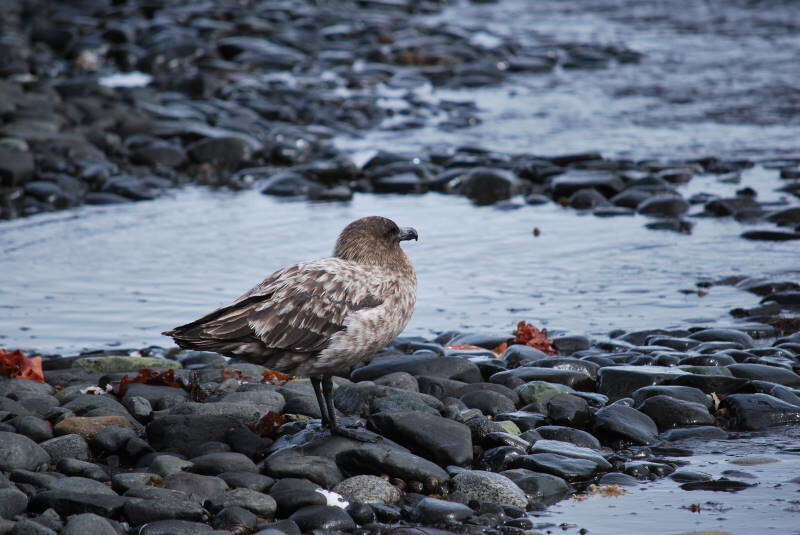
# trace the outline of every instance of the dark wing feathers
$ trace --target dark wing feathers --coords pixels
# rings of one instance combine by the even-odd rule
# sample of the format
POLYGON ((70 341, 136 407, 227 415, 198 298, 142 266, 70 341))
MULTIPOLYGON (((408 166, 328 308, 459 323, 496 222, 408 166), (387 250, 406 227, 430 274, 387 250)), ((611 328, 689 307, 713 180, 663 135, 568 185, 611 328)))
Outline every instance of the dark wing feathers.
POLYGON ((378 306, 384 301, 376 296, 379 289, 368 273, 343 264, 339 259, 326 259, 295 266, 277 272, 233 303, 191 323, 165 333, 173 338, 183 347, 210 347, 213 343, 220 347, 228 347, 239 341, 244 344, 260 341, 267 350, 300 353, 315 353, 324 349, 333 335, 345 328, 348 315, 356 311, 378 306))

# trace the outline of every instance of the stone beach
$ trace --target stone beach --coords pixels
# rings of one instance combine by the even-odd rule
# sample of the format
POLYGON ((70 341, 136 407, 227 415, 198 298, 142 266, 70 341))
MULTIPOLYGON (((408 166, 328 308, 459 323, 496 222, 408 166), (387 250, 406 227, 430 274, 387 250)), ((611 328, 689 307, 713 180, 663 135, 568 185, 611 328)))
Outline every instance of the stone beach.
MULTIPOLYGON (((782 527, 798 514, 796 473, 800 419, 800 279, 796 270, 756 274, 739 258, 733 270, 693 279, 672 291, 693 298, 726 291, 738 303, 726 317, 589 333, 564 323, 548 323, 555 355, 518 340, 501 321, 486 329, 453 321, 448 330, 429 328, 430 335, 403 335, 346 377, 335 378, 334 404, 343 424, 367 428, 374 443, 332 436, 321 427, 313 390, 307 378, 277 378, 261 367, 208 353, 159 346, 110 348, 115 332, 93 351, 41 350, 33 337, 22 345, 26 357, 41 356, 44 382, 0 376, 0 535, 381 534, 535 535, 549 533, 609 534, 607 509, 580 517, 577 507, 599 503, 657 507, 661 502, 640 503, 645 489, 669 489, 685 515, 705 513, 689 530, 665 522, 649 533, 709 533, 721 518, 727 531, 749 513, 740 500, 756 493, 782 527)), ((473 102, 449 99, 450 91, 502 88, 519 77, 533 80, 566 72, 601 73, 647 60, 633 45, 518 37, 442 20, 455 7, 440 0, 226 1, 184 3, 168 0, 0 1, 0 219, 22 221, 58 211, 68 218, 83 205, 106 205, 122 214, 133 203, 157 202, 195 185, 224 194, 249 190, 290 202, 345 206, 360 194, 405 199, 410 204, 436 194, 466 198, 472 209, 532 214, 555 207, 585 222, 641 218, 641 231, 682 239, 710 221, 769 250, 800 238, 800 153, 641 157, 591 149, 558 152, 499 150, 490 143, 428 144, 411 151, 377 143, 365 159, 339 144, 341 136, 367 140, 375 133, 413 137, 422 131, 461 132, 482 124, 482 112, 473 102)), ((536 308, 521 308, 512 314, 537 323, 536 308)), ((764 118, 780 111, 762 103, 764 118)), ((676 105, 691 97, 671 94, 676 105)))
POLYGON ((595 488, 619 489, 667 477, 683 482, 683 489, 738 491, 754 483, 734 476, 718 479, 690 472, 693 442, 800 424, 800 335, 775 337, 775 332, 746 325, 740 329, 664 330, 618 333, 605 341, 573 336, 552 340, 563 353, 552 357, 527 345, 510 345, 500 354, 491 350, 514 338, 491 334, 448 332, 434 339, 400 338, 346 378, 337 378, 334 403, 347 425, 364 425, 374 433, 375 442, 358 442, 321 431, 311 385, 306 379, 263 380, 265 369, 207 353, 152 347, 136 351, 113 350, 68 357, 44 357, 45 383, 3 377, 0 504, 3 533, 72 533, 70 526, 88 525, 99 533, 198 533, 202 532, 299 533, 321 529, 370 533, 386 525, 413 526, 478 533, 521 533, 529 528, 525 513, 595 488), (145 364, 152 373, 173 372, 174 384, 131 383, 122 396, 105 387, 136 375, 145 364), (338 494, 333 502, 321 490, 338 494))

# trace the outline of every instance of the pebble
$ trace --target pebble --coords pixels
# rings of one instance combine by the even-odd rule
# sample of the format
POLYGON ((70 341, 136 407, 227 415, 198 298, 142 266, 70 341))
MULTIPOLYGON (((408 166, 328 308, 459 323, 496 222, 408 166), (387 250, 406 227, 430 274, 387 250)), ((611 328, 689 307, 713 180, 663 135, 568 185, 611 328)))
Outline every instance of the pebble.
POLYGON ((295 511, 289 518, 296 523, 302 531, 307 532, 317 529, 326 530, 339 530, 346 531, 355 529, 355 523, 345 510, 338 507, 325 505, 309 505, 295 511))
POLYGON ((18 469, 29 470, 34 470, 41 465, 45 463, 50 462, 51 458, 48 452, 29 438, 19 434, 4 431, 0 431, 0 470, 6 471, 10 471, 18 469))
POLYGON ((414 452, 442 465, 456 465, 460 466, 469 465, 472 461, 472 439, 470 430, 466 425, 437 415, 417 412, 393 412, 391 413, 379 413, 370 417, 370 423, 380 434, 408 447, 414 452))
POLYGON ((379 503, 382 504, 395 504, 400 502, 402 496, 398 488, 392 485, 385 480, 376 476, 368 475, 358 475, 346 479, 337 484, 332 490, 341 495, 348 501, 356 501, 367 504, 379 503))

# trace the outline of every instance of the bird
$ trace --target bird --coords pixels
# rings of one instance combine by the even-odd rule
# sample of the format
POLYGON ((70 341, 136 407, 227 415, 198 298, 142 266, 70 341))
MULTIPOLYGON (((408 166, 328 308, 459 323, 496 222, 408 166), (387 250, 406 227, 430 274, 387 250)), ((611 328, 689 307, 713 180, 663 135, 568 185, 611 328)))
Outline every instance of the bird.
POLYGON ((309 377, 320 409, 322 424, 334 435, 364 440, 364 433, 338 426, 332 399, 334 376, 347 376, 353 367, 368 360, 403 331, 411 318, 416 301, 417 280, 413 264, 400 246, 401 241, 419 240, 415 228, 401 228, 391 219, 371 215, 349 223, 339 234, 332 256, 300 263, 276 271, 234 301, 192 322, 161 333, 172 338, 180 348, 215 352, 256 364, 290 375, 309 377))

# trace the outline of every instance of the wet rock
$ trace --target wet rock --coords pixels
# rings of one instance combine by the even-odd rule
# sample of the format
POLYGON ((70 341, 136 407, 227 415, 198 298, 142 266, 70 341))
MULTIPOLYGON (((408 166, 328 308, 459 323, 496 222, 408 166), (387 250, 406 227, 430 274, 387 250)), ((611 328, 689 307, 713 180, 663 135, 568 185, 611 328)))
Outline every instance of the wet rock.
POLYGON ((276 478, 284 478, 288 477, 308 479, 326 488, 330 488, 341 482, 344 478, 335 461, 329 458, 313 455, 305 455, 293 449, 286 449, 275 452, 265 459, 263 464, 265 473, 276 478))
POLYGON ((229 430, 240 424, 233 422, 226 416, 212 415, 165 415, 154 418, 147 426, 147 437, 151 446, 159 451, 174 451, 186 454, 191 447, 211 441, 224 441, 229 430))
POLYGON ((11 519, 17 515, 22 513, 27 509, 28 503, 28 497, 22 492, 14 488, 2 488, 0 491, 0 518, 11 519))
MULTIPOLYGON (((93 435, 90 441, 92 447, 109 453, 113 453, 122 449, 129 440, 136 437, 136 433, 131 428, 118 425, 108 425, 93 435)), ((128 423, 126 419, 125 423, 128 423)))
POLYGON ((275 499, 279 517, 287 517, 297 510, 304 507, 314 505, 323 505, 327 503, 326 497, 317 491, 320 487, 316 484, 304 479, 290 478, 285 478, 277 481, 270 490, 270 495, 275 499))
POLYGON ((430 497, 422 499, 412 510, 412 518, 418 522, 428 525, 446 525, 465 520, 473 515, 473 511, 465 505, 430 497))
POLYGON ((610 485, 617 485, 627 487, 638 486, 641 482, 633 477, 627 474, 619 472, 609 472, 600 477, 597 482, 597 486, 610 485))
POLYGON ((790 232, 767 230, 752 230, 743 232, 741 236, 743 239, 759 241, 785 241, 800 240, 800 232, 790 232))
POLYGON ((216 477, 221 479, 231 488, 248 488, 260 492, 264 492, 270 489, 275 483, 275 479, 260 474, 256 474, 249 472, 225 472, 216 477))
POLYGON ((727 366, 727 369, 731 371, 735 377, 756 380, 767 381, 787 386, 796 387, 800 386, 800 375, 788 370, 775 366, 752 363, 739 363, 727 366))
POLYGON ((99 535, 116 535, 117 532, 108 520, 95 514, 90 513, 74 515, 69 517, 65 528, 60 535, 82 535, 86 534, 99 535))
POLYGON ((553 338, 553 345, 560 354, 567 355, 571 355, 576 352, 588 349, 591 344, 591 342, 588 337, 580 335, 571 335, 569 336, 562 336, 553 338))
POLYGON ((682 197, 670 194, 658 194, 643 200, 637 207, 637 212, 644 215, 658 217, 679 218, 688 211, 689 205, 682 197))
POLYGON ((379 503, 384 504, 395 504, 401 501, 401 494, 398 488, 392 485, 387 481, 379 477, 370 475, 359 475, 343 480, 331 490, 341 495, 348 501, 356 501, 367 504, 379 503))
POLYGON ((206 476, 184 472, 175 472, 165 477, 163 483, 165 489, 176 490, 189 494, 193 494, 207 500, 224 493, 228 489, 228 485, 221 478, 212 476, 206 476))
POLYGON ((348 531, 356 528, 355 523, 351 517, 342 509, 338 507, 325 505, 311 505, 302 508, 294 512, 289 518, 296 523, 301 530, 307 532, 318 529, 327 530, 339 530, 348 531))
POLYGON ((61 517, 85 513, 93 513, 106 518, 115 518, 120 514, 128 499, 118 496, 90 494, 61 490, 47 490, 34 495, 29 509, 35 512, 53 508, 61 517))
POLYGON ((535 348, 529 346, 518 344, 511 344, 502 355, 502 359, 511 367, 516 367, 549 358, 549 356, 543 352, 535 348))
POLYGON ((36 442, 41 442, 52 438, 53 434, 52 428, 49 422, 34 416, 17 416, 8 422, 16 429, 17 433, 26 436, 36 442))
POLYGON ((655 479, 667 476, 676 469, 672 466, 662 463, 643 461, 631 461, 623 464, 623 472, 641 480, 655 479))
POLYGON ((662 395, 658 395, 648 398, 637 408, 643 413, 651 417, 660 430, 677 427, 682 427, 694 425, 710 425, 714 423, 714 418, 708 411, 706 405, 662 395))
POLYGON ((773 426, 800 423, 800 408, 767 394, 759 393, 755 394, 735 394, 727 396, 720 405, 720 409, 725 409, 725 416, 728 428, 742 430, 758 430, 773 426))
POLYGON ((94 463, 69 458, 60 460, 56 465, 56 469, 63 474, 70 476, 76 476, 104 482, 109 481, 110 477, 104 468, 94 463))
POLYGON ((58 435, 64 435, 73 434, 81 436, 84 440, 90 440, 98 433, 107 427, 112 426, 121 426, 131 428, 132 424, 129 419, 123 416, 96 416, 92 417, 78 417, 66 418, 62 420, 54 426, 54 432, 58 435))
POLYGON ((416 411, 437 415, 443 408, 438 400, 425 394, 412 392, 378 385, 370 382, 364 382, 355 384, 343 384, 336 388, 333 399, 335 406, 345 414, 352 415, 366 416, 377 413, 382 413, 416 411))
POLYGON ((57 535, 57 532, 41 524, 30 519, 25 518, 16 522, 10 533, 13 535, 57 535))
POLYGON ((735 393, 740 391, 747 385, 747 380, 733 377, 729 377, 722 375, 708 375, 687 374, 683 375, 677 375, 664 381, 664 384, 697 388, 707 394, 715 393, 719 395, 735 393))
POLYGON ((255 514, 241 507, 232 506, 221 510, 213 519, 212 525, 219 530, 224 531, 230 531, 243 528, 251 530, 256 527, 258 520, 255 514))
POLYGON ((525 494, 530 496, 533 500, 541 500, 552 497, 558 497, 566 495, 574 490, 565 480, 560 477, 551 474, 536 472, 526 469, 518 468, 501 472, 502 475, 512 480, 525 494))
POLYGON ((559 394, 549 399, 547 407, 547 412, 549 420, 556 425, 563 425, 575 427, 584 427, 590 424, 591 416, 588 403, 583 399, 570 394, 559 394))
POLYGON ((0 186, 5 187, 12 187, 22 185, 33 177, 35 166, 33 155, 29 152, 21 150, 15 147, 0 144, 0 186))
POLYGON ((210 498, 209 503, 209 507, 213 510, 217 510, 232 507, 241 507, 253 513, 261 518, 271 519, 276 514, 277 507, 276 501, 271 496, 249 489, 241 488, 221 492, 210 498))
POLYGON ((502 169, 476 168, 467 173, 456 187, 459 193, 469 198, 478 205, 488 205, 511 197, 517 192, 519 187, 517 179, 510 173, 502 169))
POLYGON ((140 527, 137 535, 191 535, 207 533, 213 531, 212 527, 205 523, 182 520, 158 520, 160 521, 151 522, 140 527))
POLYGON ((573 208, 580 210, 591 209, 596 207, 605 206, 609 204, 608 200, 600 192, 593 188, 584 188, 573 193, 568 199, 568 205, 573 208))
POLYGON ((147 486, 131 489, 124 494, 128 498, 124 506, 124 514, 127 520, 133 525, 140 525, 155 521, 173 519, 195 521, 205 521, 208 517, 208 513, 202 506, 198 498, 184 492, 147 486))
POLYGON ((607 198, 612 197, 620 192, 624 187, 624 183, 616 174, 599 171, 593 171, 573 170, 553 178, 550 184, 553 198, 557 200, 561 198, 568 198, 579 190, 591 188, 599 192, 607 198))
POLYGON ((108 179, 103 186, 102 193, 109 193, 118 195, 127 199, 136 201, 145 200, 152 200, 156 198, 158 194, 158 188, 144 179, 129 175, 117 175, 108 179))
POLYGON ((542 426, 536 428, 536 432, 540 434, 542 438, 555 441, 568 442, 577 446, 597 450, 601 448, 600 442, 593 436, 585 431, 562 426, 542 426))
POLYGON ((73 458, 71 459, 85 460, 89 458, 89 446, 85 439, 79 435, 75 434, 69 434, 50 439, 40 444, 40 445, 49 455, 52 461, 56 462, 62 459, 73 458))
POLYGON ((39 466, 50 461, 50 457, 46 450, 26 436, 8 432, 0 431, 0 470, 6 471, 10 471, 18 469, 30 470, 34 470, 39 466))
POLYGON ((425 481, 430 477, 441 482, 448 481, 450 478, 446 472, 437 465, 423 458, 401 450, 384 447, 377 445, 365 444, 342 452, 336 455, 336 463, 343 472, 351 474, 368 474, 381 475, 385 474, 405 480, 425 481))
POLYGON ((546 419, 545 414, 525 411, 516 411, 512 412, 499 414, 494 417, 494 421, 498 423, 505 421, 509 421, 515 424, 521 431, 526 432, 532 430, 543 423, 546 419))
POLYGON ((737 492, 753 486, 756 484, 739 481, 724 479, 717 479, 719 480, 701 481, 690 482, 679 485, 684 490, 702 490, 722 492, 737 492))
POLYGON ((372 380, 394 372, 404 371, 416 376, 432 376, 458 380, 468 383, 480 382, 482 378, 480 371, 475 364, 465 359, 457 357, 442 357, 435 354, 418 354, 414 355, 393 355, 374 359, 371 363, 353 371, 350 379, 356 382, 372 380))
POLYGON ((92 495, 105 495, 116 496, 115 492, 103 483, 95 480, 81 477, 65 477, 57 480, 48 486, 52 490, 60 490, 80 493, 92 495))
POLYGON ((415 453, 428 457, 440 464, 467 465, 472 462, 472 445, 470 429, 465 425, 433 414, 410 412, 396 412, 375 414, 370 419, 370 424, 377 429, 379 433, 408 447, 415 453))
POLYGON ((599 452, 589 448, 581 447, 565 442, 553 440, 543 439, 535 442, 530 449, 530 453, 552 453, 572 458, 589 460, 595 463, 599 469, 606 470, 610 470, 612 466, 599 452))
POLYGON ((654 443, 657 439, 657 426, 650 417, 634 409, 621 405, 612 405, 598 410, 595 415, 594 434, 602 441, 607 443, 619 441, 645 445, 654 443))
POLYGON ((523 468, 538 472, 548 473, 562 478, 569 481, 571 480, 588 478, 598 470, 598 465, 593 461, 584 459, 574 458, 552 453, 537 453, 518 457, 512 463, 512 467, 517 468, 523 468))
POLYGON ((125 473, 115 474, 112 478, 112 489, 119 493, 123 494, 132 488, 136 488, 151 483, 156 483, 160 484, 162 481, 160 477, 154 474, 147 472, 134 472, 130 473, 125 473))
POLYGON ((755 346, 753 339, 746 333, 738 330, 728 329, 712 329, 701 330, 691 334, 690 338, 701 341, 715 341, 734 342, 739 344, 745 348, 750 348, 755 346))
POLYGON ((598 390, 613 400, 629 395, 636 390, 643 387, 659 384, 678 375, 683 375, 687 372, 675 368, 655 366, 616 366, 601 368, 598 373, 598 390))
POLYGON ((243 454, 232 452, 220 452, 218 453, 212 453, 191 459, 193 472, 208 475, 216 475, 225 472, 245 471, 246 472, 259 472, 252 460, 243 454))
POLYGON ((250 158, 252 154, 252 149, 249 143, 238 137, 218 137, 216 138, 206 139, 193 143, 187 147, 187 151, 190 157, 195 161, 201 163, 210 163, 225 168, 234 168, 250 158))
MULTIPOLYGON (((561 384, 577 390, 592 391, 595 389, 595 380, 583 373, 570 370, 555 369, 530 366, 525 366, 518 368, 496 373, 489 378, 490 382, 502 384, 510 388, 515 388, 528 382, 538 381, 561 384)), ((519 392, 522 399, 522 394, 519 392)))
POLYGON ((122 399, 123 405, 130 407, 133 403, 133 398, 144 398, 154 408, 158 410, 168 409, 188 400, 188 394, 183 389, 165 386, 142 384, 144 383, 132 383, 126 387, 125 394, 122 399))
POLYGON ((527 504, 527 499, 524 492, 508 477, 496 473, 477 470, 465 470, 455 475, 452 480, 452 489, 451 498, 462 503, 468 503, 472 500, 493 503, 506 504, 524 508, 527 504))
POLYGON ((710 407, 710 401, 704 392, 696 388, 691 387, 675 386, 657 385, 639 388, 632 393, 635 405, 638 409, 648 398, 656 396, 669 396, 678 399, 695 403, 702 404, 707 407, 710 407))
POLYGON ((574 393, 573 389, 565 385, 543 381, 532 381, 519 385, 515 390, 519 396, 522 403, 526 403, 530 411, 534 409, 538 412, 546 412, 548 401, 557 395, 564 393, 574 393))
POLYGON ((689 470, 681 469, 672 473, 669 477, 673 480, 677 482, 682 483, 696 481, 707 481, 712 479, 711 475, 706 473, 693 471, 689 470))
POLYGON ((507 412, 513 412, 516 407, 513 401, 504 395, 487 389, 488 390, 474 390, 463 395, 459 398, 468 408, 475 408, 488 415, 495 416, 500 413, 507 412))

